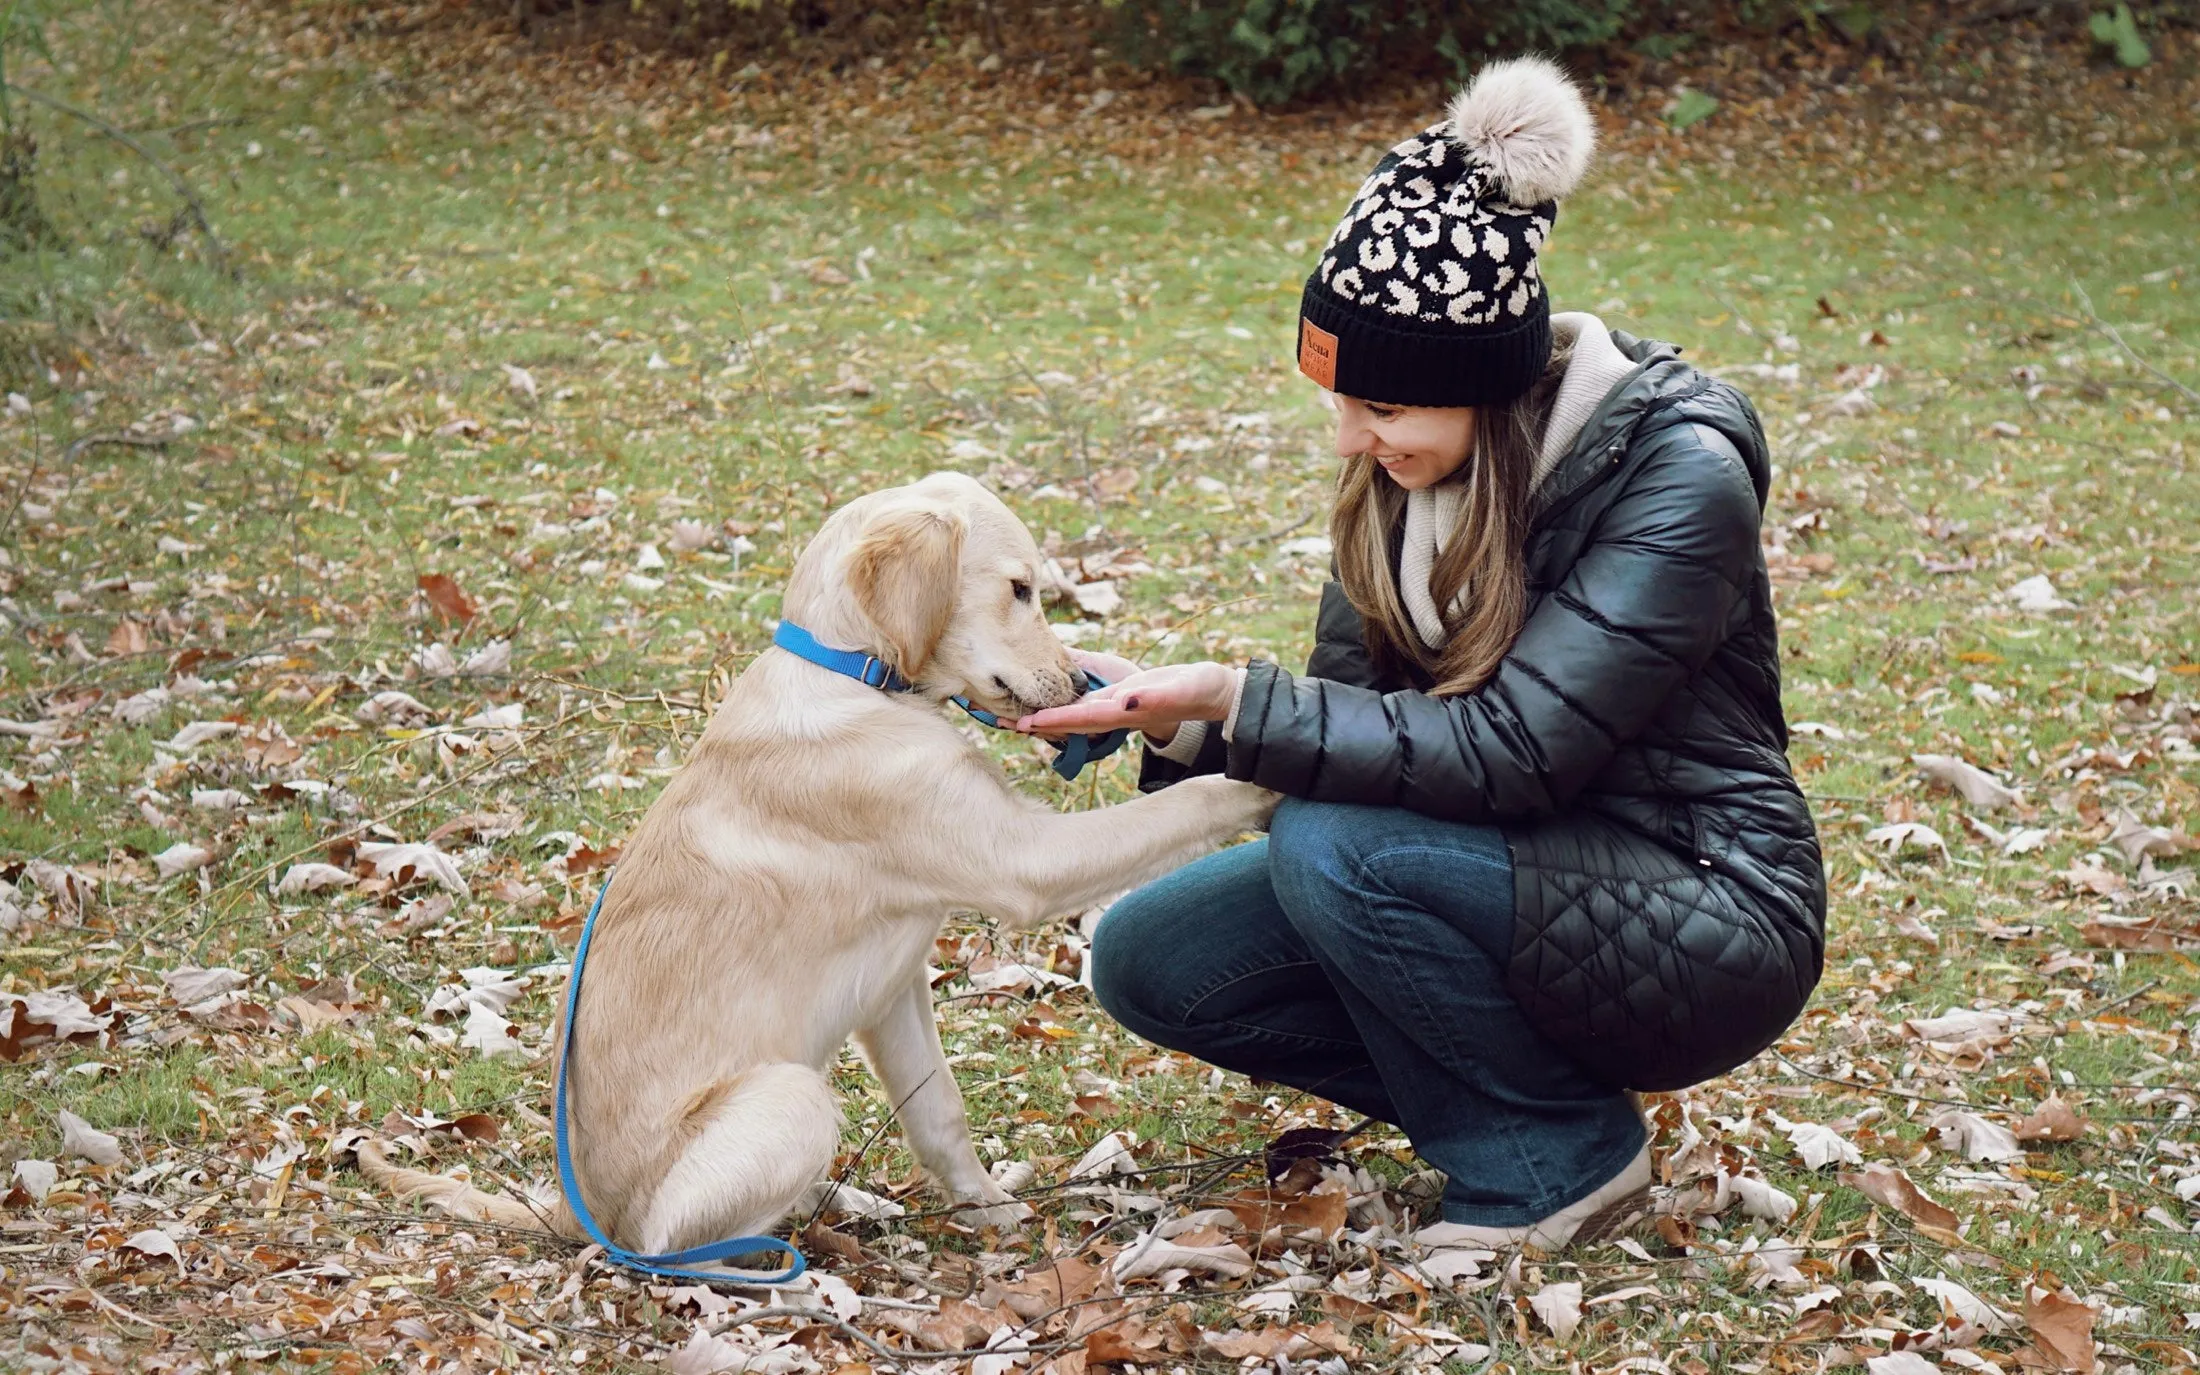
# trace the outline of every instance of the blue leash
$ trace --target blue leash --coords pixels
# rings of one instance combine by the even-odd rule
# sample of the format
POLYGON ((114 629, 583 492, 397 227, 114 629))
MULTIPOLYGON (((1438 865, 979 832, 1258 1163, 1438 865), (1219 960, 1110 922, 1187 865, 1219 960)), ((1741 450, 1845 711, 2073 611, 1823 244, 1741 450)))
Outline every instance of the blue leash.
MULTIPOLYGON (((584 922, 572 962, 554 1098, 554 1135, 560 1185, 575 1220, 610 1261, 626 1269, 665 1278, 693 1282, 788 1283, 806 1272, 806 1260, 796 1248, 780 1238, 764 1236, 738 1237, 670 1253, 649 1255, 628 1251, 610 1240, 592 1216, 581 1195, 572 1158, 568 1126, 567 1089, 585 961, 610 884, 608 875, 584 922), (777 1252, 789 1257, 789 1265, 782 1273, 730 1275, 706 1273, 680 1267, 706 1264, 761 1252, 777 1252)), ((774 643, 803 659, 883 691, 905 693, 914 687, 889 665, 869 654, 826 647, 800 627, 783 620, 775 631, 774 643)), ((1086 765, 1120 750, 1131 732, 1121 729, 1098 735, 1068 735, 1051 765, 1064 780, 1073 780, 1086 765)), ((995 714, 972 705, 965 696, 949 698, 980 723, 996 729, 1010 729, 995 714)), ((1087 674, 1095 688, 1108 684, 1087 674)))
MULTIPOLYGON (((887 664, 872 655, 857 651, 834 649, 821 644, 803 628, 782 619, 774 633, 774 645, 813 663, 882 691, 904 693, 914 691, 913 685, 887 664)), ((1127 740, 1131 732, 1126 728, 1095 735, 1075 734, 1065 737, 1050 767, 1064 780, 1074 780, 1087 765, 1117 752, 1127 740)), ((948 699, 982 724, 995 729, 1012 730, 992 712, 973 706, 965 696, 955 696, 948 699)), ((1106 688, 1108 683, 1087 672, 1087 679, 1093 688, 1106 688)))
POLYGON ((586 918, 572 961, 554 1099, 554 1136, 560 1184, 574 1218, 610 1261, 624 1268, 656 1276, 690 1282, 732 1282, 752 1284, 780 1284, 795 1280, 806 1271, 806 1260, 797 1249, 782 1239, 766 1236, 738 1237, 670 1253, 650 1255, 632 1252, 613 1243, 594 1220, 583 1199, 572 1160, 568 1130, 567 1089, 583 970, 593 931, 610 885, 608 875, 586 918), (706 1273, 680 1267, 713 1263, 760 1252, 784 1253, 790 1260, 787 1269, 777 1274, 733 1275, 706 1273))

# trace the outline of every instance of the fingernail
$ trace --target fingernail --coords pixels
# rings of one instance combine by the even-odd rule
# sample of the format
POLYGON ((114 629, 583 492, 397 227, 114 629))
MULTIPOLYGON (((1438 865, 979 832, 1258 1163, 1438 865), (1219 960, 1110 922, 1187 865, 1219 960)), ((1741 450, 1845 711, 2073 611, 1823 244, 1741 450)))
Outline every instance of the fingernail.
POLYGON ((1134 711, 1140 708, 1140 700, 1137 696, 1133 695, 1123 699, 1123 705, 1126 710, 1134 711))

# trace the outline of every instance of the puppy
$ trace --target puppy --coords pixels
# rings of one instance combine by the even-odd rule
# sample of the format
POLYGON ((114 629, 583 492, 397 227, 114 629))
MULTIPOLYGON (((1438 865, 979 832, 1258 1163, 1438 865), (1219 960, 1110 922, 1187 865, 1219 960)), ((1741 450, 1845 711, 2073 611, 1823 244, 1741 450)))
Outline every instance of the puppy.
MULTIPOLYGON (((1042 558, 1028 530, 993 494, 963 475, 936 474, 912 485, 867 495, 833 515, 795 564, 782 613, 825 645, 874 654, 915 686, 905 695, 878 690, 773 647, 760 654, 730 688, 691 756, 628 841, 595 928, 569 1072, 569 1124, 579 1186, 596 1221, 626 1249, 658 1254, 770 1229, 824 1180, 843 1125, 827 1074, 851 1034, 897 1109, 908 1144, 933 1181, 978 1222, 1004 1223, 1028 1215, 981 1167, 934 1019, 925 961, 948 912, 972 908, 1018 930, 1083 908, 1166 872, 1267 819, 1277 797, 1251 785, 1205 776, 1117 806, 1063 814, 1017 793, 938 706, 955 694, 1006 719, 1075 700, 1083 681, 1047 624, 1037 590, 1042 558)), ((459 1215, 580 1235, 563 1201, 546 1213, 436 1175, 397 1168, 370 1142, 359 1150, 363 1172, 382 1185, 459 1215)))

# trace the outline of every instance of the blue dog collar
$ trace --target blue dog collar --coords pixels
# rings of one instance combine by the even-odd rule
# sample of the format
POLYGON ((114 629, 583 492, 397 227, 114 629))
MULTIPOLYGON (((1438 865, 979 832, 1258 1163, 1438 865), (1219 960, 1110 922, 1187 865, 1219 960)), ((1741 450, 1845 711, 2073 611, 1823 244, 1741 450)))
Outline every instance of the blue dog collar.
MULTIPOLYGON (((820 643, 807 630, 783 619, 774 631, 773 644, 809 662, 883 691, 902 693, 913 691, 913 685, 893 668, 875 656, 863 652, 831 648, 820 643)), ((1125 744, 1131 732, 1126 728, 1095 735, 1075 734, 1065 737, 1050 767, 1064 780, 1074 780, 1088 764, 1113 754, 1125 744)), ((974 706, 965 696, 954 696, 949 699, 982 725, 1001 730, 1013 729, 991 712, 974 706)), ((1093 689, 1106 688, 1107 682, 1087 673, 1088 682, 1093 689)))

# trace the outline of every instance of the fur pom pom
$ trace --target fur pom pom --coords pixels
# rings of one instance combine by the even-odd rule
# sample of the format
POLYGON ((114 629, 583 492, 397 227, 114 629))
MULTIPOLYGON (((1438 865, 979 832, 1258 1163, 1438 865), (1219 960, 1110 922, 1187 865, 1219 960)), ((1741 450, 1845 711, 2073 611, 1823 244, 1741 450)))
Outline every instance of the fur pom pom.
POLYGON ((1556 64, 1537 56, 1498 61, 1484 68, 1454 100, 1449 110, 1452 136, 1492 167, 1503 193, 1515 205, 1530 206, 1564 198, 1578 186, 1591 161, 1597 139, 1597 126, 1579 89, 1556 64))

